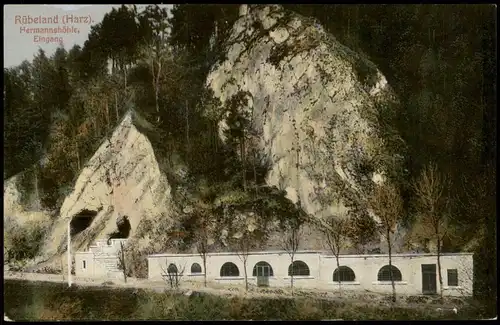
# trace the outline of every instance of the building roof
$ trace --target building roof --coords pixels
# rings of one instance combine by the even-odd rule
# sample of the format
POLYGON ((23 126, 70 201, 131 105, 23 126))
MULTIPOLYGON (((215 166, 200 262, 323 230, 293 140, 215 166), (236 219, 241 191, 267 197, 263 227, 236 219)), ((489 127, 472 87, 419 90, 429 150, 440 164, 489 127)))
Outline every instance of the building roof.
MULTIPOLYGON (((345 258, 364 258, 368 257, 375 258, 388 257, 388 254, 341 254, 340 257, 345 258)), ((162 253, 156 254, 148 255, 148 258, 176 256, 180 257, 201 256, 197 253, 179 253, 181 254, 173 253, 162 253)), ((397 254, 391 254, 392 257, 410 257, 433 256, 437 256, 437 253, 399 253, 397 254)), ((314 254, 321 255, 325 257, 334 257, 331 253, 327 251, 309 250, 296 251, 295 255, 302 254, 314 254)), ((248 255, 260 255, 289 254, 285 251, 272 250, 274 251, 257 251, 249 252, 248 255)), ((222 256, 237 255, 237 252, 211 252, 206 254, 209 256, 222 256)), ((466 252, 458 252, 456 253, 441 253, 441 256, 470 256, 474 253, 466 252)))

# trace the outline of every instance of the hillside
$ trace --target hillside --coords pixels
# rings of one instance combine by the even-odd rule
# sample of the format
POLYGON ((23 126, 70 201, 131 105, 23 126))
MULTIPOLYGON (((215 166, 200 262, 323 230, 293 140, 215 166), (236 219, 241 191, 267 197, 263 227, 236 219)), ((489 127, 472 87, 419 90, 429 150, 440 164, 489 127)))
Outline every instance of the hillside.
MULTIPOLYGON (((155 5, 140 13, 128 6, 113 10, 93 29, 85 46, 58 50, 50 58, 41 50, 33 61, 5 71, 6 107, 4 210, 6 261, 30 261, 29 265, 60 267, 59 257, 65 252, 67 223, 71 222, 74 249, 84 249, 96 239, 130 237, 128 252, 137 265, 144 263, 145 254, 164 251, 194 251, 202 239, 210 250, 236 249, 244 241, 254 248, 278 248, 286 234, 301 229, 300 249, 324 248, 324 235, 342 219, 350 225, 341 251, 358 252, 387 249, 386 229, 394 252, 409 250, 434 250, 437 244, 442 251, 474 249, 490 257, 490 251, 480 251, 496 236, 491 232, 495 208, 490 149, 496 145, 490 135, 490 99, 487 85, 490 64, 483 46, 480 61, 470 61, 482 75, 473 75, 458 62, 457 54, 446 48, 437 50, 415 36, 414 42, 430 49, 422 55, 418 71, 412 71, 404 51, 387 51, 399 71, 390 70, 380 57, 380 49, 351 42, 354 34, 361 39, 371 32, 374 44, 381 43, 380 37, 391 35, 390 21, 385 21, 377 39, 375 31, 357 24, 349 39, 315 9, 261 5, 208 5, 203 9, 195 5, 177 5, 171 17, 155 5), (470 79, 468 84, 481 84, 481 115, 466 108, 452 93, 477 93, 477 88, 464 91, 465 83, 445 78, 452 71, 470 79), (447 238, 432 238, 429 218, 440 216, 447 238), (453 68, 430 76, 436 60, 445 60, 453 68), (16 242, 24 240, 22 236, 36 236, 26 254, 16 242), (429 206, 424 194, 439 193, 429 206), (438 106, 448 98, 452 113, 438 106), (471 211, 480 216, 479 221, 470 219, 471 211), (430 81, 443 79, 445 87, 430 81), (443 182, 428 183, 428 176, 443 182), (432 183, 443 190, 433 192, 432 183), (406 83, 415 84, 413 93, 406 83)), ((413 7, 400 12, 387 11, 399 25, 408 20, 408 34, 418 35, 419 31, 411 27, 422 12, 413 7)), ((487 32, 474 35, 459 34, 478 43, 488 44, 487 32)), ((359 5, 358 21, 374 19, 359 5)), ((471 17, 487 17, 486 9, 472 9, 471 17)), ((443 9, 437 7, 428 15, 444 20, 443 9)), ((338 14, 343 11, 334 5, 323 9, 338 14)), ((410 46, 404 39, 395 47, 410 46)), ((487 31, 487 25, 476 28, 487 31)))

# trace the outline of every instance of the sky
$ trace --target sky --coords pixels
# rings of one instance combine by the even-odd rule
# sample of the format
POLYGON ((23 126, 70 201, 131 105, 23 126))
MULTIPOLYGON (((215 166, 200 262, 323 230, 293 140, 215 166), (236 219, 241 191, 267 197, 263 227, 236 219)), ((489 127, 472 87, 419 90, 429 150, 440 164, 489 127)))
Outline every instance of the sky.
MULTIPOLYGON (((36 28, 54 28, 58 27, 67 29, 71 28, 71 32, 62 35, 62 39, 64 46, 68 50, 76 44, 83 46, 92 25, 99 23, 108 12, 114 7, 118 7, 121 5, 4 5, 4 67, 11 67, 20 64, 23 60, 27 60, 31 61, 40 47, 50 56, 56 49, 59 45, 59 38, 61 35, 33 33, 31 29, 36 28), (32 18, 52 18, 54 22, 44 24, 40 23, 36 24, 24 24, 23 18, 28 18, 28 16, 32 18), (69 23, 62 19, 66 15, 72 15, 76 17, 86 17, 80 22, 75 22, 69 23), (57 16, 57 23, 53 18, 57 16)), ((170 7, 173 5, 161 5, 160 6, 170 7)))

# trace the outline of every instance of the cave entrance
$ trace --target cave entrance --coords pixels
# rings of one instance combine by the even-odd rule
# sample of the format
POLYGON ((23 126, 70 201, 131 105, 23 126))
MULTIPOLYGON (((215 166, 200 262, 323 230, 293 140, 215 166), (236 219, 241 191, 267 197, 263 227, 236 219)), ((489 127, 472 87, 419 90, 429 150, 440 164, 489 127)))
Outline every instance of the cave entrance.
POLYGON ((122 216, 124 217, 119 217, 116 223, 117 227, 117 230, 113 232, 109 235, 108 242, 109 245, 111 239, 125 239, 129 237, 131 229, 131 225, 127 216, 122 216))
POLYGON ((71 236, 74 236, 80 233, 89 227, 94 219, 96 217, 97 213, 96 211, 87 210, 83 210, 80 212, 72 217, 70 224, 70 232, 71 236))

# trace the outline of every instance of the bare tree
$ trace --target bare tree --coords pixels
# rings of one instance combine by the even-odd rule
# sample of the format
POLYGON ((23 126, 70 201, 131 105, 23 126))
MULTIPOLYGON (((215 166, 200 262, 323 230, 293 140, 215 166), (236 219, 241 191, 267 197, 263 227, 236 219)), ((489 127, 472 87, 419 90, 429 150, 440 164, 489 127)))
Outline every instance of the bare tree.
POLYGON ((209 251, 210 239, 210 233, 209 221, 208 219, 209 215, 204 211, 200 211, 199 215, 201 222, 201 226, 197 235, 197 239, 196 248, 199 255, 202 259, 203 264, 204 280, 204 286, 207 287, 207 276, 206 272, 207 262, 207 256, 209 251))
POLYGON ((242 238, 237 239, 237 254, 239 258, 243 263, 244 268, 245 286, 245 290, 248 291, 248 283, 247 264, 249 253, 254 247, 254 243, 252 237, 251 239, 251 234, 248 233, 248 231, 244 231, 242 238))
MULTIPOLYGON (((348 241, 350 230, 350 225, 348 219, 342 219, 331 216, 325 221, 320 221, 321 223, 319 229, 325 237, 327 246, 332 253, 336 257, 337 270, 340 271, 340 267, 339 258, 341 250, 345 248, 348 241)), ((341 294, 341 279, 339 273, 338 281, 339 291, 340 296, 341 294)))
POLYGON ((192 203, 192 211, 188 213, 189 219, 193 220, 196 231, 195 244, 196 250, 203 262, 204 284, 205 288, 207 285, 207 257, 213 244, 214 244, 213 237, 217 233, 213 215, 214 217, 211 203, 205 198, 200 198, 192 203))
POLYGON ((159 97, 160 89, 160 81, 164 68, 166 53, 168 52, 167 41, 167 31, 169 24, 167 18, 169 13, 163 8, 161 8, 157 5, 150 5, 142 12, 142 18, 148 21, 150 26, 151 26, 149 38, 149 42, 146 49, 146 57, 151 69, 152 79, 152 85, 155 92, 155 106, 157 114, 157 122, 160 121, 159 97))
POLYGON ((128 266, 126 262, 125 255, 125 250, 123 242, 120 242, 120 249, 118 253, 118 269, 122 270, 125 284, 127 281, 127 268, 128 266))
POLYGON ((257 229, 251 232, 247 229, 248 225, 246 224, 242 225, 242 227, 245 227, 241 237, 235 238, 233 237, 234 242, 233 246, 236 247, 238 256, 243 263, 244 267, 245 287, 246 291, 248 291, 248 284, 247 263, 248 257, 251 251, 257 248, 257 243, 263 241, 265 237, 265 232, 258 231, 257 229))
POLYGON ((286 228, 285 233, 282 240, 282 248, 287 252, 290 257, 291 263, 291 270, 290 275, 292 296, 294 293, 294 284, 293 280, 294 272, 294 258, 297 251, 299 247, 301 235, 302 231, 301 232, 302 223, 297 219, 292 220, 294 221, 290 221, 286 228))
POLYGON ((396 291, 392 269, 392 236, 395 232, 397 226, 403 215, 403 202, 400 194, 397 188, 393 184, 385 183, 381 184, 375 185, 374 193, 369 199, 369 204, 374 213, 379 219, 377 229, 381 236, 385 237, 388 247, 390 278, 392 286, 392 301, 396 302, 396 291))
POLYGON ((445 237, 449 235, 448 228, 450 215, 449 212, 449 206, 445 196, 445 193, 449 184, 447 178, 439 173, 437 166, 433 163, 424 168, 419 178, 414 184, 414 190, 418 199, 418 211, 421 216, 421 230, 420 235, 436 241, 438 275, 440 286, 440 295, 443 300, 443 283, 441 265, 441 256, 443 241, 445 237))
POLYGON ((174 263, 170 263, 170 265, 167 260, 166 263, 167 267, 166 271, 165 268, 161 267, 162 271, 161 275, 164 281, 168 283, 171 289, 176 289, 179 287, 180 281, 183 275, 185 270, 185 266, 181 267, 183 268, 179 268, 179 266, 174 263))

